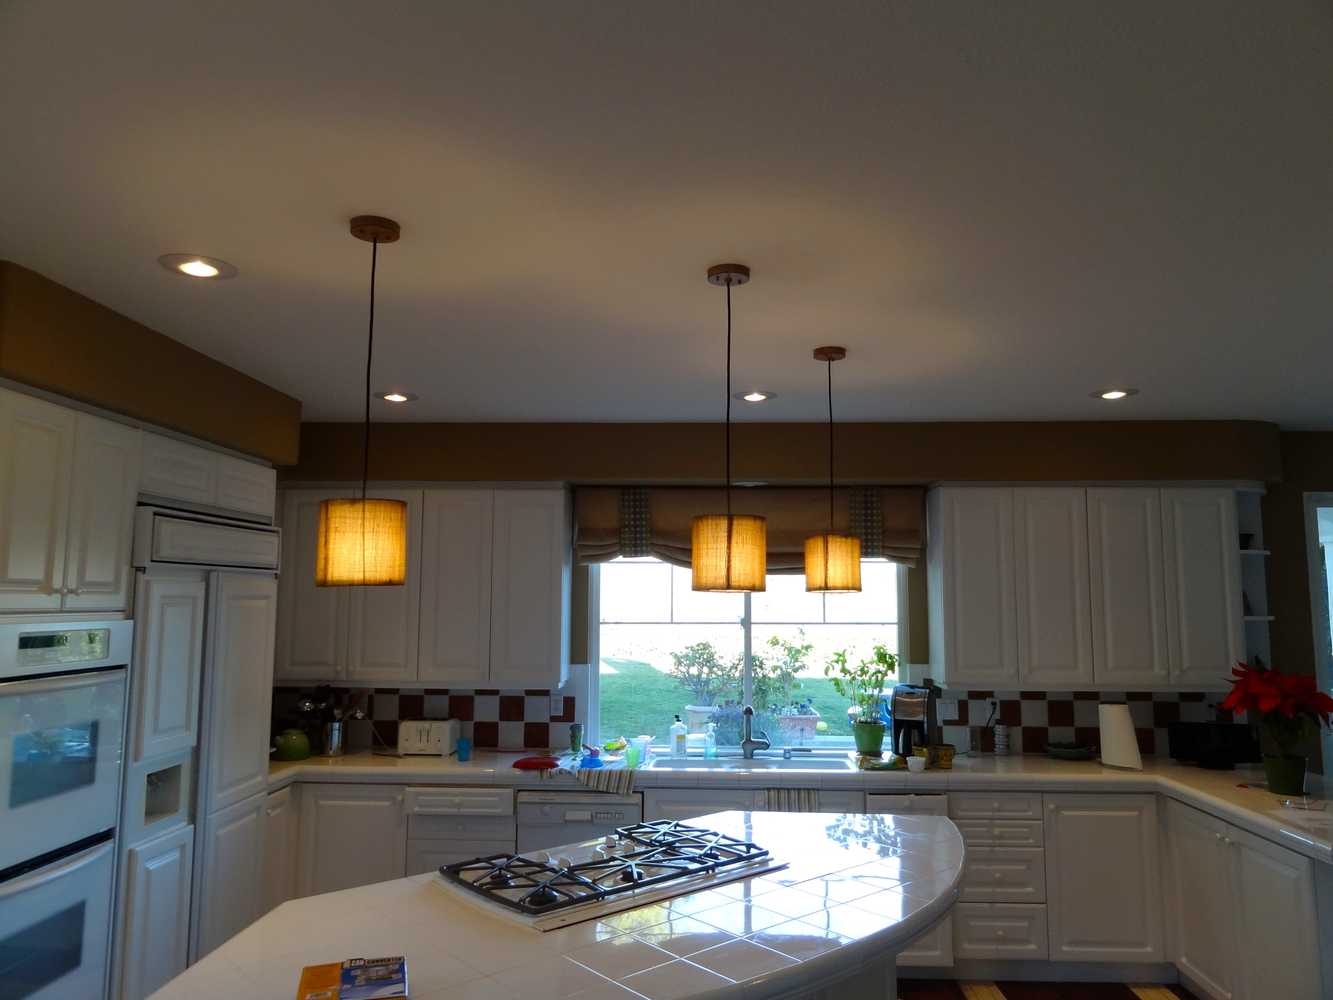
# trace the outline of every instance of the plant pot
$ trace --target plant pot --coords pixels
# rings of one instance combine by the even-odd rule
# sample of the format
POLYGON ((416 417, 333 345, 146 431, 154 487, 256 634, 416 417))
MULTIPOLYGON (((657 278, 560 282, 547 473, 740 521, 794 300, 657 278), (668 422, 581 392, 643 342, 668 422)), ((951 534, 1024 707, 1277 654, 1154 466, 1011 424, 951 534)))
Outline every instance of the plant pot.
POLYGON ((862 755, 873 756, 880 756, 882 752, 882 747, 885 734, 885 725, 882 721, 866 722, 858 721, 851 726, 857 751, 862 755))
POLYGON ((1268 790, 1272 793, 1282 795, 1304 795, 1307 758, 1301 756, 1275 755, 1265 754, 1263 760, 1268 790))

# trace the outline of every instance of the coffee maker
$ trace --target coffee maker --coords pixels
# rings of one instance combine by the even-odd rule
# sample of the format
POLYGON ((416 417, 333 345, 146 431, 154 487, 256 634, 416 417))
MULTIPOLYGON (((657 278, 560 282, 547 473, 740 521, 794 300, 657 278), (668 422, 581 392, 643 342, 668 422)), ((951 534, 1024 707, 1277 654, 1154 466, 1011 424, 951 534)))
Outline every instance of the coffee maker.
POLYGON ((910 756, 914 748, 920 746, 928 747, 939 742, 937 715, 937 702, 941 689, 927 677, 922 684, 898 684, 893 687, 890 694, 891 736, 891 751, 902 756, 910 756))

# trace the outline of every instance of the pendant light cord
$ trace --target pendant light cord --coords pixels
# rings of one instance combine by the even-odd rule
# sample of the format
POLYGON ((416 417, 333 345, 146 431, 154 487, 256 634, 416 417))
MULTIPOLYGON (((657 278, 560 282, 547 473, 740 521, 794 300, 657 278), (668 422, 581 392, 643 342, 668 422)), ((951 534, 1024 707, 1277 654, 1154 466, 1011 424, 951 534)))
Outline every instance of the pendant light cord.
POLYGON ((363 437, 363 478, 361 498, 363 502, 362 510, 364 519, 364 502, 367 496, 369 457, 371 391, 371 383, 375 310, 375 298, 378 240, 372 240, 372 260, 370 284, 368 338, 365 385, 364 424, 363 437))
POLYGON ((732 480, 731 463, 731 427, 730 423, 732 395, 731 391, 732 335, 731 278, 726 280, 726 320, 727 324, 726 357, 725 464, 726 490, 726 504, 728 520, 728 538, 730 542, 732 508, 731 503, 731 484, 732 480))
POLYGON ((829 485, 829 533, 832 534, 834 530, 834 435, 833 400, 831 374, 832 370, 832 359, 827 362, 828 423, 829 485))

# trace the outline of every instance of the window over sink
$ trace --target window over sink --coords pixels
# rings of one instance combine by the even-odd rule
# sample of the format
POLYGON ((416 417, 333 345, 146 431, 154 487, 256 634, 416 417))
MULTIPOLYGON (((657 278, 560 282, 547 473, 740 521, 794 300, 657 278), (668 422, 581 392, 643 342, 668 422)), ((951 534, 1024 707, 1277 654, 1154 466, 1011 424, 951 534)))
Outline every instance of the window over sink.
POLYGON ((702 752, 708 725, 714 724, 719 748, 737 748, 741 737, 741 710, 747 703, 755 708, 754 731, 765 731, 774 748, 844 749, 853 747, 846 702, 823 672, 833 653, 844 649, 851 661, 869 656, 875 644, 899 652, 899 621, 905 619, 903 568, 886 560, 864 560, 861 593, 839 594, 806 593, 803 575, 768 575, 765 592, 752 594, 698 593, 691 589, 691 571, 651 558, 621 558, 592 567, 597 614, 591 687, 590 736, 602 740, 650 735, 655 747, 665 747, 676 714, 688 725, 691 755, 702 752))

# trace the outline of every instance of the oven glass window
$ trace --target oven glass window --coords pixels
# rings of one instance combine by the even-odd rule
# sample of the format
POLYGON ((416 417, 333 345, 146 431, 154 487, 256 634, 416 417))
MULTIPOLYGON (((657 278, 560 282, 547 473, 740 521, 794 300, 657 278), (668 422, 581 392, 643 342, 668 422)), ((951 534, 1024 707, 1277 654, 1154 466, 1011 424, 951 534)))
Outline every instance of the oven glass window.
POLYGON ((10 785, 9 808, 14 809, 42 799, 54 797, 79 788, 92 786, 96 779, 97 749, 99 724, 96 719, 85 722, 26 732, 14 736, 10 785))
POLYGON ((31 996, 79 967, 82 961, 86 903, 80 902, 0 940, 0 981, 3 985, 4 997, 19 1000, 31 996))

